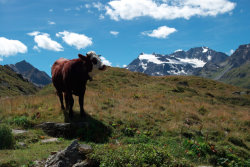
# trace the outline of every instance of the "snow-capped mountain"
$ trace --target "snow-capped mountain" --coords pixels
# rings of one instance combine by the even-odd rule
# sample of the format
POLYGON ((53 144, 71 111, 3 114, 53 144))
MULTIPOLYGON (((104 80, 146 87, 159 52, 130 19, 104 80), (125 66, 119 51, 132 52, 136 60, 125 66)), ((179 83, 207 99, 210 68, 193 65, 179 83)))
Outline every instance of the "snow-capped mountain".
POLYGON ((131 62, 127 67, 130 71, 142 72, 143 73, 150 75, 158 76, 169 75, 191 75, 195 73, 196 71, 201 69, 206 63, 210 62, 215 63, 219 63, 224 61, 229 57, 225 54, 220 52, 217 52, 207 47, 196 47, 198 48, 193 48, 187 51, 178 50, 171 54, 167 55, 158 54, 152 53, 154 54, 149 54, 141 53, 138 57, 138 58, 131 62))

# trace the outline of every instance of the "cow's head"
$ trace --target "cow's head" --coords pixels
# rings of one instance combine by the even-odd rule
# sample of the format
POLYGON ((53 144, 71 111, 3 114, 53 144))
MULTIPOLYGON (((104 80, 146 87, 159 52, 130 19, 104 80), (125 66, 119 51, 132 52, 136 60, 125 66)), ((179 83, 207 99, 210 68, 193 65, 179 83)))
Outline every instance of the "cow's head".
POLYGON ((101 55, 97 55, 94 51, 90 51, 86 54, 87 58, 88 58, 90 59, 93 65, 93 71, 94 69, 101 70, 105 70, 106 68, 106 67, 102 62, 100 58, 101 55))
POLYGON ((98 55, 93 51, 91 51, 86 54, 86 57, 80 54, 78 54, 79 58, 80 58, 84 61, 86 61, 86 63, 88 70, 89 76, 92 77, 96 74, 101 71, 104 71, 106 69, 106 65, 103 64, 100 58, 100 55, 98 55))

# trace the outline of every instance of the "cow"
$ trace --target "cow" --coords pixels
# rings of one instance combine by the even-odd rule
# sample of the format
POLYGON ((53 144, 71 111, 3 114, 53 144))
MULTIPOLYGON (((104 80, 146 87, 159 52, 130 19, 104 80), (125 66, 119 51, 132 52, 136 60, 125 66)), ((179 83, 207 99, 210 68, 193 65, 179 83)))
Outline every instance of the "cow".
POLYGON ((85 115, 83 104, 84 104, 84 96, 86 88, 86 84, 88 80, 92 80, 92 78, 96 73, 100 71, 104 71, 107 67, 102 62, 100 58, 100 55, 97 55, 94 51, 90 51, 84 56, 80 54, 77 54, 79 58, 70 60, 63 58, 56 60, 51 69, 52 79, 53 84, 56 89, 57 94, 59 98, 61 106, 61 109, 65 109, 63 101, 63 94, 66 105, 66 109, 69 110, 69 117, 72 118, 73 116, 73 112, 72 108, 74 103, 73 94, 79 97, 80 113, 81 117, 84 117, 85 115))

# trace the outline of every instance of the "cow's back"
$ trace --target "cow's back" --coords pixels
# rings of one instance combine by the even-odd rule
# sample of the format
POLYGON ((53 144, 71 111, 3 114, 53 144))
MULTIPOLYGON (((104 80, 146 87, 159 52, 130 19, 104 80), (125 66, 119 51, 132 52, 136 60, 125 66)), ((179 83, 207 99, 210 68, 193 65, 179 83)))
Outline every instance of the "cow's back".
POLYGON ((65 63, 63 68, 62 71, 64 85, 67 90, 71 90, 75 95, 78 95, 85 87, 86 83, 88 79, 88 73, 86 64, 81 60, 79 59, 73 59, 66 63, 65 63))
POLYGON ((68 62, 70 61, 70 60, 63 58, 59 58, 61 59, 56 60, 52 67, 51 71, 52 79, 53 84, 58 91, 64 91, 63 80, 63 73, 62 73, 64 65, 68 62))

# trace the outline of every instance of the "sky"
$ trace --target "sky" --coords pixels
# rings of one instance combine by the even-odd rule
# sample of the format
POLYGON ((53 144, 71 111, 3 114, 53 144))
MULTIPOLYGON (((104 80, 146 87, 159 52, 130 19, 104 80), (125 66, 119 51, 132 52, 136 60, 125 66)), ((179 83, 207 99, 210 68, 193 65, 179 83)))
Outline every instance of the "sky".
POLYGON ((61 57, 69 59, 77 58, 78 53, 85 54, 89 51, 94 51, 98 54, 102 55, 102 60, 108 65, 116 67, 124 67, 140 55, 140 53, 149 53, 170 54, 179 49, 186 50, 195 47, 205 46, 217 51, 224 52, 230 56, 240 45, 250 43, 250 0, 0 0, 0 64, 14 64, 20 61, 25 60, 40 70, 44 71, 50 75, 51 71, 51 67, 55 61, 61 57))

